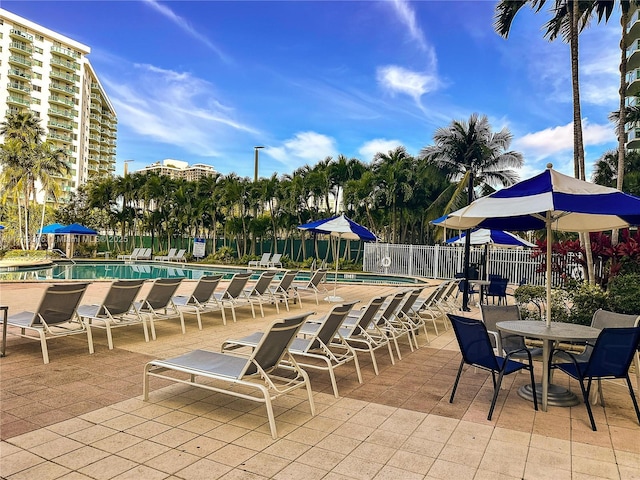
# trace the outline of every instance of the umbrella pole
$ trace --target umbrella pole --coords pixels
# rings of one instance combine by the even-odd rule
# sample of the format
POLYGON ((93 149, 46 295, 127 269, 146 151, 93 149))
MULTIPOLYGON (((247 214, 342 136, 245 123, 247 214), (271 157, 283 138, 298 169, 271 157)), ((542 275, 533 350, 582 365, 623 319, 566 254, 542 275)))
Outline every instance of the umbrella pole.
POLYGON ((546 323, 547 327, 550 326, 551 318, 551 296, 552 270, 551 266, 552 258, 552 241, 551 212, 547 212, 546 215, 547 239, 546 279, 546 323))

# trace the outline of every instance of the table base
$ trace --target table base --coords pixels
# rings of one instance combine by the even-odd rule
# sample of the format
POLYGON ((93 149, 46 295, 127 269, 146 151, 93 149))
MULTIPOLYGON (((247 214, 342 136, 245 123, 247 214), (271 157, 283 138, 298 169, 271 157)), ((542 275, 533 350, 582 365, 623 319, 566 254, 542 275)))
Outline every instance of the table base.
MULTIPOLYGON (((553 406, 568 407, 578 405, 580 402, 577 396, 566 388, 554 384, 550 384, 548 390, 548 405, 553 406)), ((521 386, 518 390, 518 395, 527 400, 533 402, 533 393, 530 384, 521 386)), ((538 404, 541 405, 542 399, 542 383, 536 383, 535 387, 538 404)))

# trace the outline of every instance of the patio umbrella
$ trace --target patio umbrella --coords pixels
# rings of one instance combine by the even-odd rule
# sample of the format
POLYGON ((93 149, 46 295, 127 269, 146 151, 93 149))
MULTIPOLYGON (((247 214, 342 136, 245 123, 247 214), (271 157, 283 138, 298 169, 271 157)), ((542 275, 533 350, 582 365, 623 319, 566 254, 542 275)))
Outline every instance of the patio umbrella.
MULTIPOLYGON (((498 246, 511 247, 535 247, 534 244, 512 233, 501 230, 478 228, 471 232, 470 240, 472 245, 486 245, 490 244, 498 246)), ((445 243, 452 244, 464 244, 466 235, 466 233, 449 239, 445 243)))
POLYGON ((53 223, 43 227, 42 229, 37 232, 40 234, 53 234, 57 233, 57 229, 64 228, 65 226, 59 223, 53 223))
POLYGON ((337 281, 339 261, 339 250, 340 240, 343 238, 351 240, 372 241, 376 241, 377 238, 371 231, 348 218, 344 214, 304 224, 297 227, 299 229, 308 231, 315 233, 327 234, 337 238, 336 263, 336 273, 334 283, 334 295, 326 298, 331 302, 338 302, 343 300, 336 295, 337 281))
POLYGON ((54 233, 59 234, 65 234, 88 235, 97 235, 96 231, 77 223, 74 223, 66 227, 62 226, 60 228, 56 229, 54 233))
POLYGON ((552 169, 552 165, 548 164, 546 170, 536 176, 477 200, 465 207, 438 219, 433 223, 450 228, 465 229, 476 227, 496 229, 525 231, 545 228, 547 233, 546 306, 546 321, 548 325, 551 320, 551 230, 579 232, 601 231, 627 227, 640 224, 640 198, 629 195, 612 188, 602 186, 564 175, 552 169))

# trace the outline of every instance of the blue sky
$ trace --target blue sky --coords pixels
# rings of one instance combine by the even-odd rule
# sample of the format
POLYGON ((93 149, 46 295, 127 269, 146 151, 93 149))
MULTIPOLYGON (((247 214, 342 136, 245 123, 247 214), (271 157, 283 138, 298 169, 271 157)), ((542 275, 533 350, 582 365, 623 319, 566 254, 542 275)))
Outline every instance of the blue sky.
MULTIPOLYGON (((549 161, 559 170, 572 175, 572 115, 569 45, 543 39, 541 27, 550 15, 546 11, 535 15, 526 7, 516 18, 508 41, 493 32, 494 1, 232 1, 2 1, 2 7, 91 47, 90 59, 118 114, 117 173, 122 173, 125 160, 132 159, 130 171, 166 158, 213 165, 220 173, 253 177, 254 145, 266 146, 260 153, 260 176, 290 173, 297 167, 341 154, 370 162, 375 153, 404 145, 410 154, 417 155, 422 147, 432 143, 434 130, 476 112, 488 116, 495 131, 507 126, 515 137, 511 148, 524 153, 523 179, 542 170, 549 161)), ((588 172, 603 152, 616 147, 615 131, 606 116, 618 107, 620 18, 617 9, 609 25, 593 25, 580 36, 582 112, 588 172)))

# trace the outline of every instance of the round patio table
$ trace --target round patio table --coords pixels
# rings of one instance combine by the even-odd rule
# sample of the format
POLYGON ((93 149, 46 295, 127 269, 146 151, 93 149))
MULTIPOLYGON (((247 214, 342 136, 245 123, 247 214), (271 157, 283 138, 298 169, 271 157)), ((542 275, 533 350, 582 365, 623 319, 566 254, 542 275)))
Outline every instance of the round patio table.
MULTIPOLYGON (((542 321, 535 321, 522 320, 499 322, 495 325, 499 331, 519 335, 526 337, 539 339, 543 341, 543 372, 540 397, 543 411, 547 410, 547 404, 559 406, 569 406, 577 404, 578 400, 575 394, 564 388, 556 385, 550 385, 549 372, 549 356, 552 342, 566 341, 571 342, 584 342, 596 339, 600 333, 600 329, 582 325, 559 322, 552 322, 548 325, 542 321)), ((528 389, 521 387, 518 392, 521 397, 533 401, 533 395, 530 385, 528 389)))

